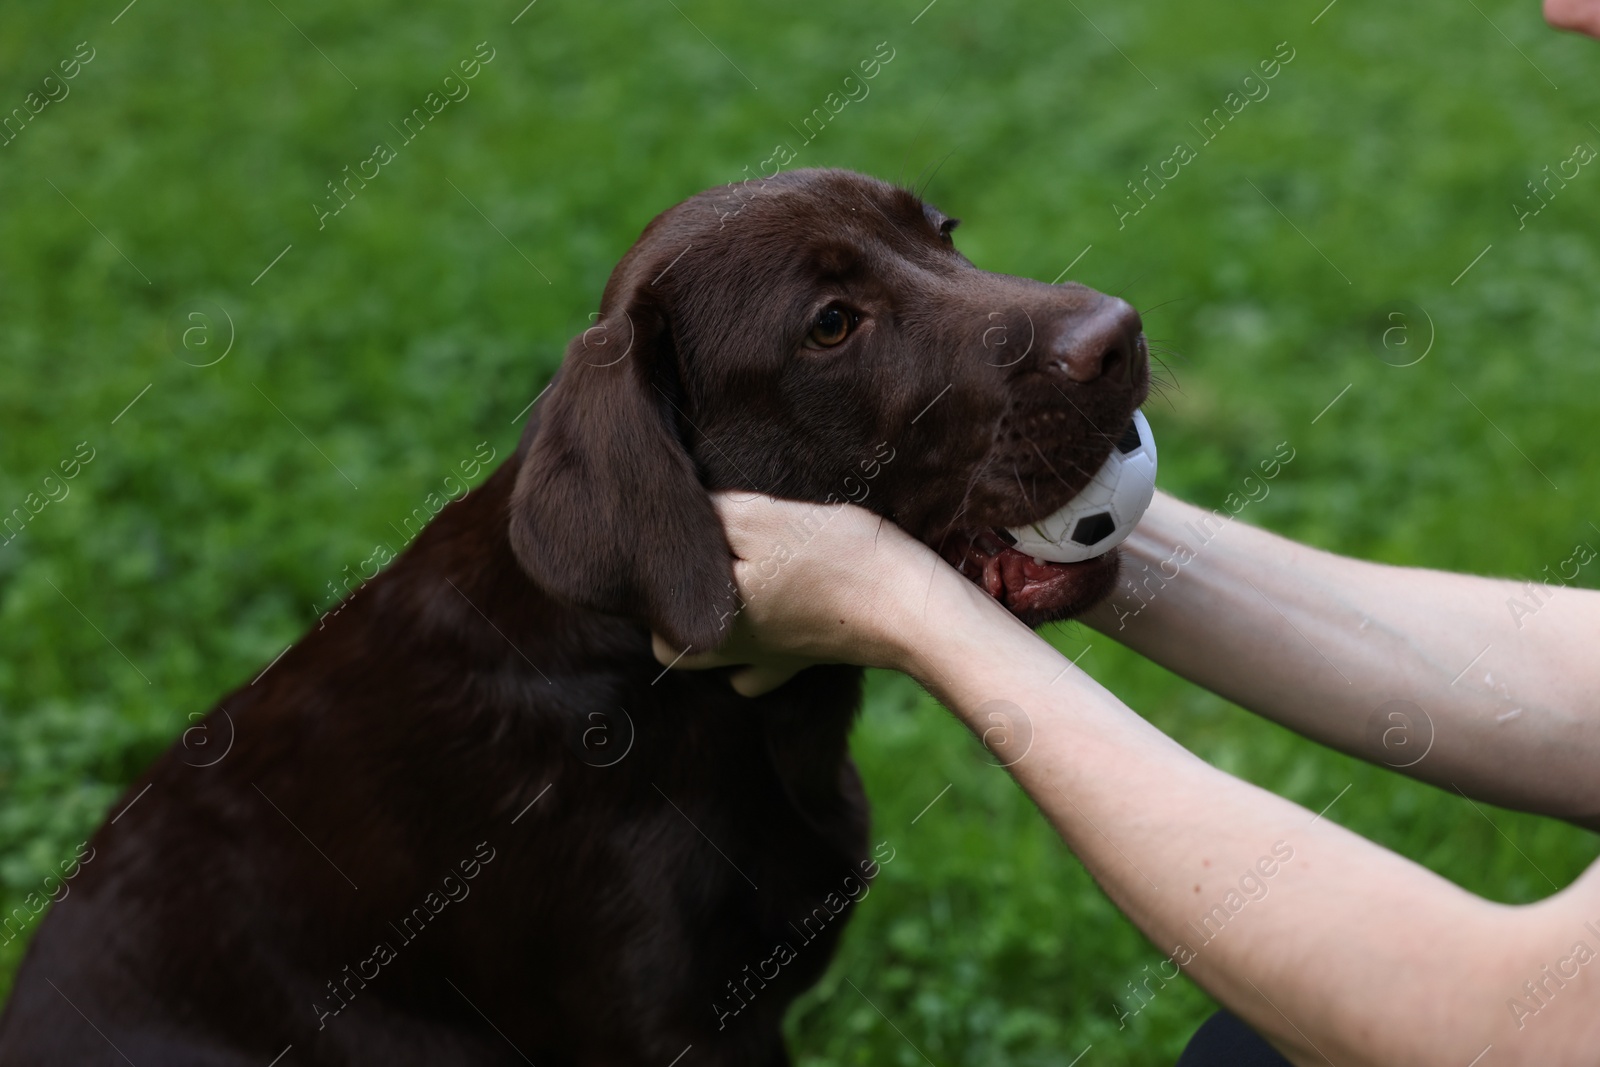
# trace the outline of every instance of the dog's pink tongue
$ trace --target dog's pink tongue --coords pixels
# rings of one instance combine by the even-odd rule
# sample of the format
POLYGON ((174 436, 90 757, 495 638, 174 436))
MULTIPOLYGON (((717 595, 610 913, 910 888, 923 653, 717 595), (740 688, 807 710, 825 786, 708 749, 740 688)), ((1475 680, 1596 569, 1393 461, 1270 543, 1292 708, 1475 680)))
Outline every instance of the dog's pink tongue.
POLYGON ((1047 611, 1072 602, 1075 598, 1073 587, 1077 565, 1043 562, 1009 547, 997 557, 1006 593, 1004 603, 1015 609, 1047 611))
POLYGON ((1007 545, 991 532, 985 531, 946 549, 946 559, 998 601, 1017 611, 1051 612, 1076 600, 1075 582, 1084 564, 1063 564, 1040 561, 1007 545))

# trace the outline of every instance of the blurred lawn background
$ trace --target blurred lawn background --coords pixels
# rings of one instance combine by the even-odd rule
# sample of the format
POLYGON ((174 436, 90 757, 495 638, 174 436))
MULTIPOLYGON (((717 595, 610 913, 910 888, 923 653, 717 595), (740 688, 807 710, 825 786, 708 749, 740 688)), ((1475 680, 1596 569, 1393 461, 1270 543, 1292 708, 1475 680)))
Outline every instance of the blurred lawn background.
MULTIPOLYGON (((957 242, 979 266, 1051 281, 1062 274, 1130 297, 1169 351, 1169 388, 1147 408, 1161 445, 1163 487, 1214 508, 1285 439, 1298 455, 1244 519, 1341 552, 1401 563, 1530 577, 1599 539, 1596 449, 1600 167, 1588 166, 1521 230, 1512 204, 1583 141, 1600 147, 1600 45, 1547 31, 1532 0, 1377 5, 1319 0, 843 3, 652 2, 414 5, 385 0, 187 5, 69 2, 7 6, 0 18, 0 109, 14 108, 86 40, 95 57, 0 154, 0 512, 22 505, 83 441, 95 458, 0 551, 0 912, 16 907, 105 815, 123 786, 223 691, 254 675, 314 620, 328 590, 485 439, 505 457, 568 339, 586 326, 611 266, 653 214, 699 189, 754 173, 781 141, 799 150, 795 165, 837 165, 926 186, 929 199, 965 221, 957 242), (390 129, 485 40, 495 57, 410 145, 390 129), (1192 129, 1282 43, 1295 57, 1209 146, 1192 129), (809 145, 794 130, 883 41, 895 58, 809 145), (399 154, 322 230, 311 204, 383 139, 399 154), (1199 155, 1123 229, 1111 204, 1182 141, 1199 155), (170 324, 203 307, 213 316, 185 349, 170 324)), ((801 1064, 1070 1064, 1170 1064, 1209 1004, 1191 985, 1170 983, 1141 1012, 1127 987, 1162 958, 1109 904, 1015 786, 931 700, 902 678, 876 675, 854 747, 875 805, 876 834, 898 852, 853 923, 833 971, 790 1019, 801 1064)), ((1314 747, 1073 626, 1051 636, 1096 676, 1205 759, 1311 807, 1348 826, 1497 901, 1532 901, 1563 885, 1597 855, 1597 838, 1558 823, 1485 808, 1314 747)), ((0 949, 0 996, 21 953, 20 938, 0 949)))

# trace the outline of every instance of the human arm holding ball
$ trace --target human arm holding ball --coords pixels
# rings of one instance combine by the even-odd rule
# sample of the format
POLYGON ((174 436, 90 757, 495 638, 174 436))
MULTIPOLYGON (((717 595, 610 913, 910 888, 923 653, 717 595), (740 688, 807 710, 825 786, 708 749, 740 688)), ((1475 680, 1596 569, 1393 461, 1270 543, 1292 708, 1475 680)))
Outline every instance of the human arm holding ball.
POLYGON ((1593 568, 1600 537, 1573 546, 1535 582, 1515 582, 1358 561, 1314 549, 1160 493, 1124 547, 1123 577, 1111 599, 1083 616, 1094 628, 1218 694, 1329 746, 1467 795, 1600 830, 1600 659, 1592 652, 1600 624, 1600 592, 1565 587, 1585 567, 1593 568))
MULTIPOLYGON (((1532 583, 1519 583, 1351 561, 1230 521, 1212 540, 1213 514, 1159 494, 1123 550, 1127 579, 1112 598, 1083 618, 1095 628, 1218 694, 1329 746, 1471 796, 1600 829, 1600 776, 1593 772, 1600 749, 1600 658, 1592 655, 1592 635, 1600 630, 1600 593, 1564 588, 1596 555, 1589 542, 1577 546, 1532 583)), ((1544 17, 1554 27, 1600 38, 1600 0, 1543 0, 1544 17)))
MULTIPOLYGON (((1161 734, 918 542, 862 509, 840 505, 783 566, 758 576, 753 561, 769 559, 793 522, 816 506, 725 494, 718 497, 746 607, 727 646, 716 654, 685 658, 680 668, 758 663, 732 677, 745 692, 772 685, 803 663, 842 660, 910 672, 987 741, 1112 898, 1172 962, 1298 1063, 1466 1065, 1492 1044, 1501 1055, 1487 1063, 1587 1064, 1600 1043, 1600 968, 1573 961, 1574 941, 1600 945, 1600 884, 1600 867, 1547 901, 1518 908, 1489 903, 1316 814, 1213 768, 1161 734), (1549 967, 1573 971, 1549 1000, 1530 1000, 1522 983, 1545 982, 1549 967)), ((1220 644, 1213 655, 1247 655, 1241 669, 1260 664, 1262 649, 1220 644)), ((1175 596, 1165 601, 1171 628, 1183 606, 1175 596)), ((1146 627, 1160 619, 1153 602, 1143 617, 1146 627)), ((1173 504, 1159 502, 1153 516, 1158 524, 1173 504)), ((1201 629, 1224 629, 1208 616, 1201 629)), ((1240 553, 1266 551, 1251 542, 1240 553)))

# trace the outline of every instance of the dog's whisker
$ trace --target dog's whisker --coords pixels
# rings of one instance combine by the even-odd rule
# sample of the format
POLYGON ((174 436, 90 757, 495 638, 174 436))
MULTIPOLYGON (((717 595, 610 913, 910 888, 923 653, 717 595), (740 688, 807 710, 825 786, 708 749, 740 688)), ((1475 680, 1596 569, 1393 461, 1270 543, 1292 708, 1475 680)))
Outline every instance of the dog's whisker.
POLYGON ((1012 464, 1014 477, 1017 483, 1019 489, 1019 493, 1025 501, 1029 501, 1030 507, 1036 507, 1036 503, 1030 497, 1023 485, 1017 465, 1013 460, 1012 464))
POLYGON ((1183 353, 1159 348, 1150 350, 1150 360, 1159 365, 1161 369, 1170 371, 1172 367, 1168 360, 1187 363, 1191 361, 1183 353))
POLYGON ((964 490, 961 503, 948 525, 951 530, 956 529, 960 519, 964 516, 970 504, 970 496, 977 482, 994 457, 993 439, 983 458, 970 477, 964 490))
POLYGON ((1157 304, 1153 305, 1149 308, 1139 309, 1140 316, 1146 315, 1170 304, 1184 300, 1191 299, 1191 297, 1183 296, 1181 297, 1175 297, 1157 304))
POLYGON ((1065 487, 1069 489, 1073 488, 1071 484, 1064 479, 1051 463, 1038 446, 1030 437, 1024 437, 1024 439, 1039 457, 1049 471, 1065 487))
POLYGON ((922 198, 944 164, 955 152, 955 148, 953 148, 943 156, 933 168, 932 172, 928 174, 926 181, 922 183, 920 188, 917 192, 918 199, 922 198))
POLYGON ((1121 298, 1146 275, 1142 273, 1135 276, 1133 280, 1127 283, 1113 295, 1119 298, 1121 298))

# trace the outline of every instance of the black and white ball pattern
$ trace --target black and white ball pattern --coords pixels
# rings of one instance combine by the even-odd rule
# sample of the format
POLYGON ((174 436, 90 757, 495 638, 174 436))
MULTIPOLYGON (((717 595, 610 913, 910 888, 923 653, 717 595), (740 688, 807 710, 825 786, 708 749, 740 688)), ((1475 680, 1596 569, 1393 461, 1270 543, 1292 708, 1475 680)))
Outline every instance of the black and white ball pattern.
POLYGON ((1049 561, 1063 563, 1081 562, 1104 554, 1126 539, 1151 503, 1155 489, 1157 454, 1153 435, 1143 413, 1136 411, 1131 424, 1091 482, 1060 510, 1039 522, 1007 531, 1016 539, 1015 550, 1049 561))

